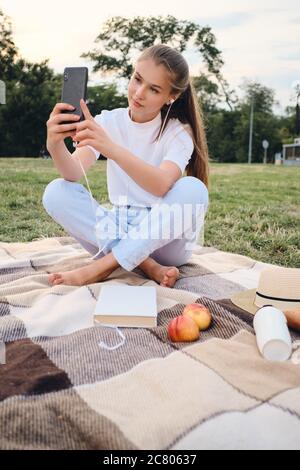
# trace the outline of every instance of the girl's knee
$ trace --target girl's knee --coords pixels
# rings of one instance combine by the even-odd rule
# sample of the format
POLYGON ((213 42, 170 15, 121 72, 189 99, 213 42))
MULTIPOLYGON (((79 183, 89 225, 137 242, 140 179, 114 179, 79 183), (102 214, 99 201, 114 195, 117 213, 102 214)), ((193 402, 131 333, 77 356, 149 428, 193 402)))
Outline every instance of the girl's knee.
POLYGON ((175 193, 179 192, 176 198, 180 201, 184 201, 186 198, 188 202, 193 203, 204 204, 206 210, 209 204, 209 195, 208 190, 205 184, 199 179, 193 176, 185 176, 176 181, 174 185, 171 190, 175 193))
POLYGON ((60 184, 60 180, 61 182, 62 178, 58 178, 56 179, 51 181, 46 187, 44 191, 42 199, 42 203, 44 207, 47 211, 50 209, 53 204, 54 200, 57 196, 56 197, 60 184))
POLYGON ((54 210, 58 208, 64 209, 63 208, 67 202, 66 199, 69 193, 70 194, 74 187, 77 183, 70 182, 62 178, 57 178, 50 182, 46 187, 42 198, 42 202, 45 209, 49 214, 54 210))

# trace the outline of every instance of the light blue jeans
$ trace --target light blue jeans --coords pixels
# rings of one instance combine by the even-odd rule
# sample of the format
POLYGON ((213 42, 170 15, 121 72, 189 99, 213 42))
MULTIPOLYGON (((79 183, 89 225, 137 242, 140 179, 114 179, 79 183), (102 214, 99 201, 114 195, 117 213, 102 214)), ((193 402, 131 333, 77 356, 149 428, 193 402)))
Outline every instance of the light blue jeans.
POLYGON ((131 271, 141 263, 149 256, 159 263, 166 266, 179 266, 184 264, 190 259, 193 249, 198 243, 199 234, 204 225, 204 220, 209 204, 208 190, 200 180, 191 176, 185 176, 178 180, 164 197, 160 198, 159 203, 150 207, 122 206, 114 206, 110 209, 99 204, 93 197, 92 201, 89 191, 81 184, 59 178, 50 182, 45 189, 42 200, 44 208, 53 219, 64 228, 67 233, 75 239, 96 259, 101 258, 111 251, 119 264, 127 271, 131 271))

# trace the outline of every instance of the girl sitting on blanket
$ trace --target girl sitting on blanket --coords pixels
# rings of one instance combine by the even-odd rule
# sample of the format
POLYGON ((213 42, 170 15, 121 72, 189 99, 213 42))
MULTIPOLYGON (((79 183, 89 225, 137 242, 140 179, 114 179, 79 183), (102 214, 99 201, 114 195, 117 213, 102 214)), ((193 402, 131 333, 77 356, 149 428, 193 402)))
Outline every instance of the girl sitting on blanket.
POLYGON ((74 108, 66 103, 56 103, 47 122, 47 148, 62 178, 55 179, 46 187, 43 197, 43 205, 50 216, 58 223, 93 256, 93 261, 81 268, 49 275, 50 285, 64 284, 80 286, 104 280, 120 266, 129 272, 138 267, 151 279, 163 286, 173 287, 179 276, 178 267, 188 261, 197 242, 208 206, 208 149, 199 104, 190 78, 188 65, 182 54, 167 45, 159 44, 145 49, 137 60, 128 88, 128 107, 105 111, 93 118, 85 102, 81 99, 81 107, 86 120, 76 123, 79 116, 61 113, 74 108), (95 163, 101 154, 107 158, 107 182, 109 199, 113 206, 110 210, 99 204, 79 181, 87 170, 95 163), (71 154, 64 145, 64 139, 70 136, 78 143, 75 151, 71 154), (74 120, 75 125, 62 123, 74 120))

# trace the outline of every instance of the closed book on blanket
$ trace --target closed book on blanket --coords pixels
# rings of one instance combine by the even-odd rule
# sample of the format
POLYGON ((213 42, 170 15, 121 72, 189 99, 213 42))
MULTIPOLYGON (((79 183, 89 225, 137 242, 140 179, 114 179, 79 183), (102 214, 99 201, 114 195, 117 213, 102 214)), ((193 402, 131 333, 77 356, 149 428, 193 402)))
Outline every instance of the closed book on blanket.
POLYGON ((127 327, 138 327, 145 328, 157 326, 157 301, 156 290, 154 286, 127 286, 114 284, 106 285, 104 284, 101 288, 100 294, 96 304, 94 316, 95 323, 112 326, 127 327))

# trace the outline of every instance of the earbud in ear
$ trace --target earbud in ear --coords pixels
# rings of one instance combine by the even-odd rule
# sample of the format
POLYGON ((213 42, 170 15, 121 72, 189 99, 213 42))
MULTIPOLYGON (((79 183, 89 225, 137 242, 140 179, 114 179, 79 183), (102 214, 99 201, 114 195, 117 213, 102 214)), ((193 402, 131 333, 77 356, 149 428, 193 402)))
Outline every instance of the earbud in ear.
POLYGON ((171 99, 168 104, 169 105, 173 104, 175 101, 174 99, 171 99))

